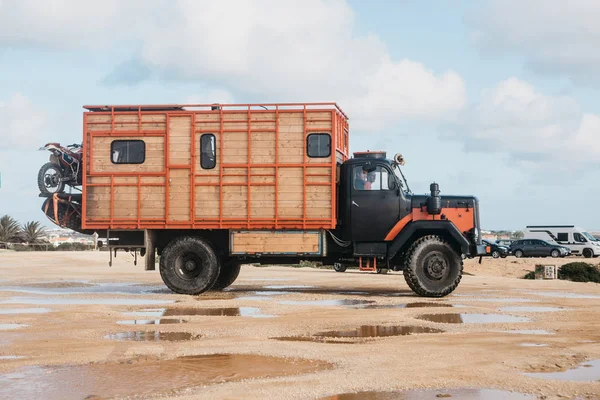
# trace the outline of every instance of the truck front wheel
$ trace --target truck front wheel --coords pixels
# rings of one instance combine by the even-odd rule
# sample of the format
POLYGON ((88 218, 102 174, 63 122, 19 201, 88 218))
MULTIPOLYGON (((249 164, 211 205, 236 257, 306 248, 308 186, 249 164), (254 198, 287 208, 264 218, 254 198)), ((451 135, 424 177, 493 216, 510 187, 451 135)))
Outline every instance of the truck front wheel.
POLYGON ((160 258, 160 274, 166 286, 174 292, 179 294, 198 295, 212 288, 218 278, 220 269, 219 260, 210 245, 200 238, 194 237, 180 237, 169 243, 164 249, 160 258))
POLYGON ((228 287, 236 280, 239 275, 241 268, 242 264, 238 261, 234 260, 228 260, 221 265, 221 268, 216 282, 211 289, 214 290, 220 290, 224 289, 228 287))
POLYGON ((463 263, 460 254, 453 249, 452 246, 441 237, 434 235, 429 235, 420 238, 412 244, 409 250, 405 261, 404 270, 404 276, 407 283, 412 290, 419 295, 427 297, 442 297, 451 293, 458 285, 462 277, 463 267, 463 263))

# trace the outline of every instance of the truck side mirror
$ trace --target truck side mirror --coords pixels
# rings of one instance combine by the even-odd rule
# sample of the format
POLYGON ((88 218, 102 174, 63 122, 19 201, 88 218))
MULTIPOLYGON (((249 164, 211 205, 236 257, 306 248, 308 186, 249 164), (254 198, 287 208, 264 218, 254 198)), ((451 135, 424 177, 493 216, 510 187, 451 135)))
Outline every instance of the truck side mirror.
POLYGON ((391 190, 396 190, 397 188, 397 183, 393 174, 388 174, 388 189, 391 190))

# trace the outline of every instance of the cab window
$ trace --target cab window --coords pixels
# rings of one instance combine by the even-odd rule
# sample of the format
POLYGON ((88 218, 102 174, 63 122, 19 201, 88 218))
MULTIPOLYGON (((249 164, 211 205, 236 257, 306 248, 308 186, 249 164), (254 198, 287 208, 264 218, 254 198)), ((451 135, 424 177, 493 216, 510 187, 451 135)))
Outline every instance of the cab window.
POLYGON ((587 242, 587 241, 583 235, 577 232, 576 232, 574 233, 573 234, 575 243, 576 242, 583 243, 587 242))
POLYGON ((373 191, 390 190, 388 185, 390 173, 385 167, 377 166, 377 167, 366 165, 364 166, 355 166, 353 170, 353 178, 354 176, 353 185, 354 189, 358 191, 366 191, 371 190, 373 191))

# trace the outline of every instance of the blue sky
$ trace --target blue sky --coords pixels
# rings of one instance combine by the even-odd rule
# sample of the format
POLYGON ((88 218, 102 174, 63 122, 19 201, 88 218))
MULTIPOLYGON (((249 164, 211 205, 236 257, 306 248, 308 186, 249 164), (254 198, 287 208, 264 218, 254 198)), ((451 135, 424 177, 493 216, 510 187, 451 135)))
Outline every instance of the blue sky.
POLYGON ((484 229, 520 229, 529 224, 578 224, 590 230, 600 230, 600 217, 592 206, 599 196, 600 114, 600 58, 598 51, 600 4, 594 1, 574 0, 562 11, 563 2, 534 0, 523 3, 515 0, 375 1, 318 0, 281 2, 270 0, 244 1, 137 0, 101 2, 60 0, 0 0, 0 161, 0 214, 10 214, 21 220, 44 220, 36 184, 37 171, 49 155, 35 150, 48 141, 80 142, 82 104, 311 101, 336 101, 351 117, 351 150, 379 149, 403 153, 407 161, 404 171, 414 192, 426 192, 431 181, 439 182, 442 194, 473 194, 480 198, 484 229))

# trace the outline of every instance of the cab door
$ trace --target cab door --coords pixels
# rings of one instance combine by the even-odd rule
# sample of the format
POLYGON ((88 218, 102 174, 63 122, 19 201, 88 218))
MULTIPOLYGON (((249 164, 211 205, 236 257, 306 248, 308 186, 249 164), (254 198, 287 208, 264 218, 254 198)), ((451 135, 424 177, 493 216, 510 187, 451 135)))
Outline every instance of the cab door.
POLYGON ((381 242, 399 219, 400 205, 400 191, 395 177, 391 169, 386 164, 369 161, 351 165, 351 175, 349 181, 350 203, 351 235, 352 241, 367 242, 381 242))

